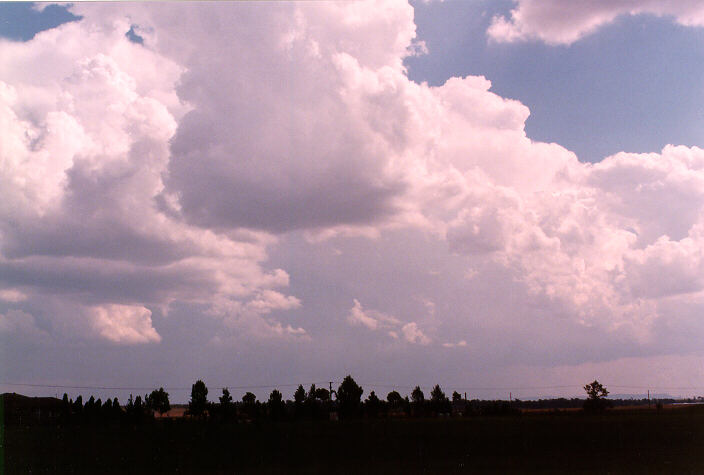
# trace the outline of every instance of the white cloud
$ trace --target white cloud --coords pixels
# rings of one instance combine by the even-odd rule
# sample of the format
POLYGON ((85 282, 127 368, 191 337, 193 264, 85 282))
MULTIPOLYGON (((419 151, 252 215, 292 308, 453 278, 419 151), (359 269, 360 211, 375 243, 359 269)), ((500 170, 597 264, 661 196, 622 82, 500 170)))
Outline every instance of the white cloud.
POLYGON ((467 342, 465 340, 461 340, 455 343, 451 342, 447 342, 442 344, 443 347, 448 348, 461 347, 465 347, 467 346, 467 342))
POLYGON ((404 337, 408 342, 423 345, 427 345, 431 343, 430 338, 423 333, 415 322, 411 322, 402 326, 401 331, 404 337))
MULTIPOLYGON (((55 330, 90 336, 79 322, 85 317, 92 321, 93 335, 119 343, 146 343, 160 340, 150 323, 150 307, 167 311, 170 303, 185 302, 224 308, 223 301, 240 302, 254 316, 295 307, 300 302, 273 289, 288 286, 288 275, 281 269, 265 270, 266 248, 276 240, 267 234, 243 230, 224 234, 186 224, 168 209, 168 195, 160 202, 171 157, 170 142, 188 108, 177 95, 176 86, 185 68, 163 55, 129 42, 124 36, 130 23, 120 14, 117 20, 96 26, 87 21, 75 22, 43 32, 27 43, 0 42, 0 125, 0 184, 4 194, 0 207, 0 285, 6 289, 0 296, 7 301, 24 300, 45 311, 55 330), (55 303, 67 312, 50 310, 55 303)), ((272 333, 300 333, 301 329, 278 325, 272 322, 272 333)))
POLYGON ((15 303, 23 301, 27 299, 26 295, 20 291, 16 289, 0 289, 0 300, 7 302, 15 303))
POLYGON ((151 311, 143 307, 111 304, 112 305, 97 306, 92 308, 90 313, 94 330, 102 337, 113 342, 129 344, 155 342, 161 341, 161 337, 152 326, 151 311))
POLYGON ((362 325, 366 327, 371 330, 376 330, 378 326, 378 320, 372 317, 367 315, 364 311, 359 301, 355 299, 354 304, 347 318, 349 322, 355 325, 362 325))
POLYGON ((649 14, 659 16, 674 17, 675 21, 682 25, 699 27, 704 26, 704 4, 699 0, 592 0, 576 2, 566 2, 559 0, 515 0, 517 6, 511 11, 509 19, 503 16, 494 17, 487 33, 491 39, 501 42, 512 42, 530 40, 539 40, 551 44, 570 44, 612 22, 620 16, 627 15, 649 14))
MULTIPOLYGON (((85 19, 42 33, 30 42, 0 44, 0 187, 0 286, 20 291, 31 303, 46 308, 57 299, 87 311, 94 308, 144 309, 103 313, 101 336, 118 341, 157 341, 143 312, 180 303, 205 306, 233 332, 293 336, 307 331, 275 318, 275 312, 293 312, 304 304, 295 296, 284 294, 290 278, 286 270, 267 267, 268 250, 300 229, 312 247, 337 238, 337 248, 356 239, 382 240, 397 230, 420 230, 428 235, 428 249, 440 240, 446 252, 467 257, 466 278, 454 288, 459 308, 481 282, 477 269, 486 262, 507 272, 503 290, 514 284, 528 289, 546 309, 577 325, 606 333, 630 331, 636 341, 647 342, 657 321, 673 317, 662 312, 662 301, 700 293, 704 150, 670 146, 655 154, 616 154, 595 165, 579 163, 575 154, 557 144, 538 143, 525 135, 528 107, 493 93, 486 77, 453 78, 437 88, 409 81, 403 63, 415 36, 412 7, 401 2, 305 4, 88 4, 71 7, 85 19), (123 35, 133 22, 144 30, 145 46, 131 44, 123 35)), ((539 37, 552 42, 570 42, 620 13, 674 14, 682 23, 697 24, 697 5, 617 2, 613 8, 602 2, 586 2, 597 16, 573 14, 576 7, 521 1, 510 20, 496 20, 495 39, 539 37), (540 29, 549 19, 555 28, 540 29)), ((452 331, 469 315, 449 316, 435 288, 433 326, 407 323, 354 302, 347 321, 424 345, 452 331)), ((398 267, 400 276, 411 267, 371 253, 359 253, 359 260, 380 260, 380 268, 398 267)), ((408 314, 400 289, 385 305, 398 315, 408 314)), ((516 320, 523 310, 518 304, 504 311, 516 320)), ((397 289, 413 275, 383 283, 397 289)))
POLYGON ((348 322, 353 325, 361 325, 372 331, 380 330, 384 330, 387 335, 394 339, 399 339, 399 331, 407 342, 422 345, 427 345, 431 343, 431 339, 422 331, 415 322, 404 323, 395 317, 375 310, 368 309, 364 309, 359 301, 355 299, 354 304, 347 317, 348 322))
POLYGON ((371 330, 383 329, 387 329, 398 326, 400 322, 396 317, 371 309, 364 309, 361 304, 357 299, 354 299, 354 304, 347 317, 348 322, 354 325, 361 325, 371 330))

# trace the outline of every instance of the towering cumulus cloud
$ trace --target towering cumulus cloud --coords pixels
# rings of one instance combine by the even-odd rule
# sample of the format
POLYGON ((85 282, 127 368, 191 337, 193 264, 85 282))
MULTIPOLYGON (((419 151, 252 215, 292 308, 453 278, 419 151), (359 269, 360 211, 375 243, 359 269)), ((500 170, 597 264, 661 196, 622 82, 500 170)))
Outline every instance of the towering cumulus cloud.
POLYGON ((170 143, 188 106, 178 97, 174 86, 186 69, 173 60, 128 41, 124 34, 129 25, 121 15, 113 23, 97 27, 88 21, 73 23, 42 33, 28 43, 3 42, 0 46, 1 61, 0 106, 1 135, 0 176, 3 197, 0 207, 0 299, 25 301, 31 310, 50 319, 49 325, 58 333, 93 335, 120 343, 158 342, 161 338, 152 325, 152 309, 165 311, 175 301, 206 305, 223 312, 227 319, 245 319, 250 330, 265 333, 282 325, 260 318, 275 309, 294 307, 300 303, 273 290, 288 285, 288 275, 282 270, 265 271, 261 266, 270 237, 247 231, 226 235, 190 225, 163 212, 158 205, 171 158, 170 143))
MULTIPOLYGON (((391 236, 399 230, 421 233, 451 254, 489 263, 576 327, 627 335, 634 341, 647 342, 661 319, 675 318, 676 309, 698 307, 701 293, 704 186, 704 150, 671 146, 654 155, 616 154, 595 165, 583 163, 561 145, 531 141, 523 129, 530 110, 520 102, 495 95, 485 77, 452 78, 438 88, 409 81, 402 60, 417 51, 412 7, 399 1, 333 3, 77 4, 71 8, 84 19, 40 34, 30 42, 0 44, 0 179, 4 198, 0 204, 0 299, 44 318, 58 331, 81 332, 121 343, 156 342, 160 338, 152 324, 154 311, 166 312, 174 303, 193 304, 222 319, 231 332, 299 338, 307 331, 286 322, 286 311, 306 304, 286 291, 288 272, 267 266, 269 246, 286 246, 290 234, 302 230, 313 246, 333 237, 343 244, 351 236, 391 236), (131 43, 124 35, 133 25, 145 44, 131 43)), ((537 36, 551 42, 569 42, 621 13, 646 12, 675 15, 679 21, 695 23, 699 10, 681 5, 635 7, 629 2, 595 2, 598 18, 574 25, 553 17, 568 8, 547 8, 521 0, 509 19, 495 19, 490 34, 498 41, 537 36)), ((463 313, 449 318, 434 308, 425 324, 391 306, 369 312, 348 294, 339 320, 429 347, 443 341, 463 313)), ((452 347, 465 347, 469 335, 452 335, 452 347)))

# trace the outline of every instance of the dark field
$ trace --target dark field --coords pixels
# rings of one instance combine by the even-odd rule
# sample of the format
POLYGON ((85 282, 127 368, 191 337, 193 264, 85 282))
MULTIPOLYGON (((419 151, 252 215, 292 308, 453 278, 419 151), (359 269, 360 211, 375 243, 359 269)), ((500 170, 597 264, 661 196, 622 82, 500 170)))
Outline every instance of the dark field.
POLYGON ((236 424, 205 423, 189 420, 158 420, 141 425, 90 426, 4 426, 5 473, 132 473, 136 472, 223 473, 261 472, 340 473, 497 472, 704 473, 704 411, 699 407, 657 411, 644 410, 614 411, 596 415, 569 412, 497 417, 487 416, 451 419, 368 420, 333 422, 299 422, 236 424))

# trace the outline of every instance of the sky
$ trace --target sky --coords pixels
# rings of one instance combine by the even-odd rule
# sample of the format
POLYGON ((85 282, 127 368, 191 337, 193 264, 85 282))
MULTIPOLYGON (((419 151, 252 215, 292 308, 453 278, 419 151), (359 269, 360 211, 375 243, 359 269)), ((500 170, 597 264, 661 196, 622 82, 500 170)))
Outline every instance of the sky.
POLYGON ((704 148, 704 1, 593 0, 569 3, 556 0, 489 0, 411 2, 378 0, 354 2, 77 3, 67 6, 0 3, 0 357, 0 390, 35 395, 63 394, 126 397, 163 386, 176 402, 187 402, 190 384, 202 378, 215 398, 226 385, 236 398, 251 390, 263 401, 275 386, 290 398, 298 384, 336 385, 350 373, 369 394, 440 385, 478 398, 582 395, 582 386, 598 378, 614 394, 663 393, 688 396, 704 394, 704 148))

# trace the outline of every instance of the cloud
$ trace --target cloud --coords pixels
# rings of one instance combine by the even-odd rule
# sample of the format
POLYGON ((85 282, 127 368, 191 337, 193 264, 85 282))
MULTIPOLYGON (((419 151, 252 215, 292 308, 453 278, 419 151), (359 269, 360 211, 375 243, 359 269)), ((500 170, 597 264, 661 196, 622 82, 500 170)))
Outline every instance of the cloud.
POLYGON ((468 343, 464 340, 460 340, 460 341, 454 343, 450 342, 443 343, 442 346, 446 348, 462 347, 466 347, 468 343))
MULTIPOLYGON (((41 33, 26 43, 1 42, 0 121, 1 125, 0 178, 4 198, 0 206, 0 296, 7 301, 24 300, 51 320, 54 331, 130 344, 158 342, 160 338, 151 324, 152 309, 166 311, 175 301, 226 309, 228 301, 242 304, 251 318, 288 308, 299 301, 273 290, 288 285, 288 275, 281 269, 265 270, 266 248, 276 240, 271 236, 245 230, 224 234, 191 225, 163 210, 165 178, 171 158, 171 141, 189 107, 179 98, 175 87, 185 69, 171 59, 128 41, 123 35, 130 23, 121 17, 98 28, 88 22, 75 22, 41 33)), ((273 333, 301 333, 298 329, 273 323, 273 333)))
POLYGON ((415 322, 411 322, 406 324, 401 327, 401 332, 404 337, 407 341, 411 343, 415 343, 421 345, 429 345, 431 342, 430 338, 428 337, 420 330, 415 322))
POLYGON ((423 333, 415 322, 404 323, 395 317, 378 311, 369 309, 365 310, 356 298, 354 304, 347 317, 347 321, 352 325, 363 326, 372 331, 382 330, 393 339, 399 339, 399 332, 407 342, 422 345, 427 345, 431 343, 431 339, 423 333))
POLYGON ((112 305, 100 306, 92 308, 93 317, 92 319, 95 330, 102 337, 116 343, 123 343, 132 344, 137 343, 160 342, 161 338, 152 326, 151 315, 151 311, 143 307, 120 305, 112 305))
POLYGON ((37 326, 34 316, 20 310, 12 309, 0 315, 0 334, 7 334, 13 336, 21 336, 33 338, 39 338, 47 336, 46 332, 42 330, 37 326))
POLYGON ((351 309, 349 314, 347 318, 349 322, 355 325, 362 325, 366 327, 371 330, 376 330, 378 326, 378 320, 374 318, 369 316, 364 312, 360 303, 355 298, 353 308, 351 309))
POLYGON ((365 310, 357 299, 354 299, 354 304, 347 317, 348 322, 354 325, 360 325, 372 330, 393 328, 397 326, 401 323, 396 317, 371 309, 365 310))
MULTIPOLYGON (((272 247, 284 256, 299 231, 311 248, 330 242, 360 262, 377 264, 375 297, 394 315, 411 315, 414 295, 428 295, 433 322, 402 322, 388 314, 364 308, 354 274, 334 276, 352 282, 340 299, 356 298, 347 321, 419 344, 454 340, 455 330, 476 323, 474 313, 448 310, 447 299, 463 310, 487 278, 477 269, 487 269, 503 278, 491 299, 515 288, 529 296, 514 302, 507 298, 486 327, 520 325, 528 298, 577 329, 593 329, 602 335, 625 334, 645 345, 661 321, 676 318, 665 311, 664 300, 689 298, 700 293, 704 151, 695 147, 666 147, 658 154, 614 154, 596 165, 580 163, 576 155, 558 144, 533 141, 526 134, 527 106, 492 92, 490 79, 479 76, 452 78, 438 87, 409 81, 403 62, 414 46, 413 10, 407 3, 381 2, 302 4, 77 4, 71 8, 84 19, 41 33, 29 42, 0 44, 0 182, 0 290, 46 312, 56 329, 96 328, 102 338, 123 343, 159 341, 151 317, 181 303, 195 306, 222 322, 222 334, 294 337, 314 334, 283 319, 315 302, 288 294, 289 272, 268 261, 272 247), (440 286, 403 292, 417 276, 443 268, 428 258, 438 252, 467 267, 458 273, 471 278, 451 282, 452 296, 440 286), (381 247, 385 239, 396 239, 403 250, 407 234, 424 234, 426 247, 396 259, 355 248, 360 239, 381 247), (123 35, 135 23, 145 44, 132 44, 123 35)), ((569 43, 615 14, 637 13, 671 14, 694 26, 699 9, 680 4, 592 3, 596 16, 573 14, 578 7, 520 2, 509 20, 495 20, 492 30, 497 40, 535 37, 569 43)), ((297 276, 314 281, 318 269, 304 261, 297 276)))
POLYGON ((15 303, 23 301, 27 299, 27 296, 21 292, 15 289, 2 289, 0 292, 0 300, 7 302, 15 303))
POLYGON ((500 42, 511 42, 531 40, 539 40, 551 45, 570 44, 625 15, 651 14, 657 16, 673 17, 677 23, 685 26, 704 27, 704 5, 697 1, 681 0, 658 1, 652 0, 594 0, 579 2, 563 2, 559 0, 516 0, 517 5, 510 13, 510 17, 500 16, 494 17, 487 33, 490 39, 500 42))

